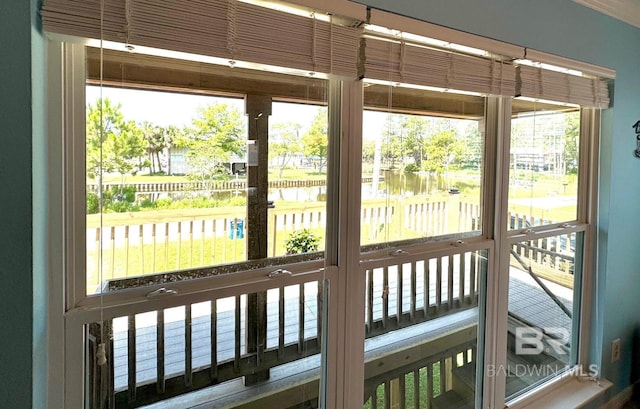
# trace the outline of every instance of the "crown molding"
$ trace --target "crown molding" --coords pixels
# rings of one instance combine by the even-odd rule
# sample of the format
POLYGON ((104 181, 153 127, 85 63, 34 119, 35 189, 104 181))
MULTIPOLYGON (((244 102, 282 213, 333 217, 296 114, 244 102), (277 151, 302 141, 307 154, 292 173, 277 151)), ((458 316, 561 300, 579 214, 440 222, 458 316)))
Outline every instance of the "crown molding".
POLYGON ((575 2, 617 19, 626 23, 640 28, 640 3, 633 0, 572 0, 575 2))

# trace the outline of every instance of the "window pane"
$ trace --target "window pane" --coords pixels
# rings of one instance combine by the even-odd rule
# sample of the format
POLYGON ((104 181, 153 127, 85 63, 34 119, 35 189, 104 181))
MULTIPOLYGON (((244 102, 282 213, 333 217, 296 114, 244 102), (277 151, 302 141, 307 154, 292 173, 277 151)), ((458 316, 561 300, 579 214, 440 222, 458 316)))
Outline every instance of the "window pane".
POLYGON ((243 235, 241 223, 246 215, 244 194, 240 194, 227 170, 229 164, 242 155, 246 145, 246 121, 244 117, 244 101, 240 99, 124 88, 87 86, 86 92, 87 108, 87 293, 95 293, 108 280, 237 261, 245 259, 245 242, 235 238, 243 235), (225 139, 225 146, 217 146, 225 139))
POLYGON ((328 123, 325 79, 302 77, 123 52, 87 49, 86 120, 87 294, 107 293, 155 284, 146 297, 165 297, 161 309, 147 311, 149 303, 126 304, 121 317, 87 324, 88 371, 87 379, 87 406, 142 406, 164 399, 168 407, 183 406, 185 401, 227 406, 240 395, 257 405, 275 405, 273 396, 287 395, 286 406, 317 406, 321 343, 325 301, 324 260, 326 214, 328 123), (183 287, 164 283, 250 271, 239 279, 201 280, 198 285, 207 295, 194 304, 194 294, 183 295, 183 287), (255 390, 267 383, 278 393, 271 396, 255 395, 255 390), (255 283, 257 268, 272 279, 267 286, 255 283), (300 381, 293 385, 285 381, 293 377, 300 381), (214 393, 196 391, 213 387, 214 393))
POLYGON ((581 254, 581 249, 582 233, 563 234, 515 243, 511 248, 510 255, 509 283, 508 332, 508 351, 507 356, 508 366, 505 371, 507 378, 507 395, 512 397, 545 379, 557 374, 576 362, 574 356, 577 346, 577 339, 574 333, 574 317, 578 301, 577 294, 580 287, 576 285, 575 274, 581 254))
POLYGON ((546 224, 575 220, 577 216, 578 156, 579 149, 580 113, 578 109, 531 102, 514 100, 514 110, 511 126, 509 191, 508 207, 509 211, 508 228, 518 230, 546 224))
POLYGON ((482 352, 478 350, 478 333, 480 295, 486 278, 487 264, 487 250, 462 252, 440 257, 426 257, 410 262, 393 260, 381 267, 366 267, 366 291, 365 390, 364 408, 428 408, 475 407, 477 384, 476 367, 482 364, 482 352))
POLYGON ((365 108, 363 123, 363 175, 361 244, 365 245, 472 232, 480 229, 479 219, 481 202, 484 142, 484 98, 370 84, 365 89, 365 108), (375 106, 384 100, 385 107, 375 106))
MULTIPOLYGON (((324 247, 326 217, 327 133, 326 81, 212 65, 105 50, 102 54, 91 48, 87 48, 86 120, 87 294, 249 269, 242 263, 307 253, 296 258, 319 258, 324 247), (214 271, 208 268, 226 266, 223 271, 214 271)), ((268 263, 281 265, 285 260, 268 263)))

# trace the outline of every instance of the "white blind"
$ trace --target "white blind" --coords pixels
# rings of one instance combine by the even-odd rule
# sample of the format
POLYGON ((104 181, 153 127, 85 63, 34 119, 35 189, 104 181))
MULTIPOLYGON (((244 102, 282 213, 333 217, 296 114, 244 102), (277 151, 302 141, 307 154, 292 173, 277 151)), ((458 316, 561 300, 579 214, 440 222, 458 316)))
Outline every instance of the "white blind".
POLYGON ((361 32, 358 28, 343 26, 318 19, 312 15, 302 16, 234 0, 103 0, 45 0, 42 10, 43 27, 45 31, 87 38, 112 41, 234 60, 292 68, 312 72, 324 73, 356 78, 359 41, 361 32))
POLYGON ((468 91, 486 94, 514 96, 515 92, 516 78, 514 65, 490 59, 460 54, 387 39, 366 37, 364 72, 366 78, 428 86, 453 90, 468 91))
POLYGON ((570 103, 589 107, 606 108, 610 106, 610 101, 607 82, 601 79, 584 77, 536 67, 522 65, 517 67, 517 95, 531 98, 570 103))

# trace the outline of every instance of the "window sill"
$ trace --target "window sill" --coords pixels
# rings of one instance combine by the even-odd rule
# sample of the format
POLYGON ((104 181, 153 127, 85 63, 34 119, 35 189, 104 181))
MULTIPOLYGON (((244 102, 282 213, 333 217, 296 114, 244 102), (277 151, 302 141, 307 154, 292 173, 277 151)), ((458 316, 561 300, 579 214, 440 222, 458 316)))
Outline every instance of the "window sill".
POLYGON ((601 379, 595 380, 591 378, 576 376, 562 376, 546 383, 524 395, 518 397, 511 401, 507 402, 506 407, 510 409, 536 409, 542 407, 546 409, 558 409, 579 408, 603 394, 606 390, 612 386, 611 382, 605 379, 601 379))

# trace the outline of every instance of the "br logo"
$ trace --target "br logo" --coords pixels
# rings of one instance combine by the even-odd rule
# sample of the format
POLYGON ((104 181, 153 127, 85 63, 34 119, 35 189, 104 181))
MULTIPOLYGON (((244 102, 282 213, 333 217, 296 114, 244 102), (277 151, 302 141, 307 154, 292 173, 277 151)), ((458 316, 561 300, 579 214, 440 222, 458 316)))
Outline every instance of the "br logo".
POLYGON ((544 352, 549 352, 553 351, 558 354, 562 355, 566 354, 568 350, 566 346, 570 340, 570 333, 568 329, 560 327, 548 327, 543 329, 534 327, 517 327, 515 330, 515 351, 516 355, 538 355, 544 352))

